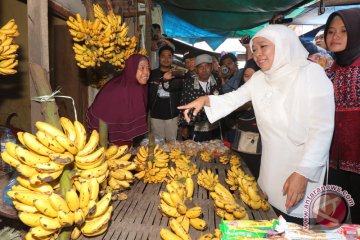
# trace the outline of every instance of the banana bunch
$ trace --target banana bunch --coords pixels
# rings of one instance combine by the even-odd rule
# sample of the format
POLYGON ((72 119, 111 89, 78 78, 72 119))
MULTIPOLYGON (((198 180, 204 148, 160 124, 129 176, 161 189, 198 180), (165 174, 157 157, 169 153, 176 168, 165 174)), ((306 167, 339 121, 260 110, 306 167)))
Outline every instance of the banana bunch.
POLYGON ((147 50, 144 48, 142 49, 137 53, 142 55, 144 56, 147 56, 148 54, 147 55, 147 50))
POLYGON ((211 162, 212 158, 212 156, 211 152, 207 151, 202 151, 200 154, 200 159, 205 162, 211 162))
POLYGON ((184 155, 180 155, 180 159, 179 157, 175 162, 176 168, 177 168, 182 171, 185 171, 192 175, 197 174, 198 172, 198 168, 196 164, 191 161, 189 157, 184 155))
POLYGON ((135 169, 139 172, 134 175, 137 179, 142 179, 146 183, 157 183, 165 181, 168 173, 168 166, 169 158, 168 154, 161 149, 159 145, 155 145, 153 154, 149 154, 149 149, 144 147, 145 146, 140 146, 136 155, 134 161, 137 165, 137 169, 135 169))
POLYGON ((227 178, 225 178, 225 182, 230 186, 230 190, 236 191, 239 187, 239 183, 238 178, 246 175, 244 171, 237 165, 231 165, 230 169, 227 172, 227 178))
POLYGON ((258 188, 255 179, 245 174, 246 175, 240 176, 238 177, 240 196, 240 197, 244 203, 250 207, 255 210, 262 209, 263 211, 267 211, 271 208, 265 197, 263 197, 258 188))
POLYGON ((79 195, 73 187, 66 192, 64 197, 52 191, 49 191, 50 187, 46 185, 38 186, 34 188, 28 186, 25 179, 18 177, 19 185, 14 185, 8 194, 13 200, 15 208, 19 211, 18 215, 20 220, 25 224, 31 228, 24 239, 56 239, 58 234, 62 228, 75 226, 70 239, 77 239, 82 233, 86 236, 93 236, 101 234, 106 228, 111 215, 112 210, 112 206, 109 206, 111 199, 111 192, 104 196, 102 199, 98 200, 99 188, 99 184, 94 178, 88 181, 82 181, 78 187, 79 195))
POLYGON ((95 21, 89 21, 81 18, 80 14, 78 14, 74 17, 69 17, 67 24, 69 28, 69 31, 75 43, 73 48, 75 53, 75 58, 79 67, 84 68, 98 66, 105 62, 108 62, 121 71, 125 66, 125 60, 135 53, 138 44, 136 36, 128 37, 128 26, 122 19, 120 15, 117 15, 110 11, 106 14, 98 4, 94 4, 93 7, 95 17, 95 21))
POLYGON ((229 161, 231 166, 233 165, 240 166, 241 164, 241 160, 239 156, 237 155, 231 155, 230 159, 229 161))
POLYGON ((218 181, 218 176, 209 169, 205 170, 206 169, 202 169, 200 173, 197 176, 197 181, 198 185, 203 187, 209 191, 214 191, 215 186, 218 184, 219 180, 218 181))
POLYGON ((236 201, 234 197, 229 191, 229 190, 219 183, 217 183, 214 189, 214 192, 210 192, 210 196, 212 197, 214 201, 214 205, 216 209, 216 213, 219 217, 224 218, 227 220, 244 219, 248 219, 248 215, 244 207, 240 206, 236 201))
POLYGON ((210 233, 205 234, 203 235, 199 238, 196 240, 220 240, 221 238, 221 230, 219 229, 215 229, 214 234, 210 233))
POLYGON ((172 162, 176 162, 179 158, 180 160, 181 155, 183 154, 181 150, 178 148, 175 148, 171 149, 171 150, 169 154, 169 156, 172 162))
POLYGON ((219 158, 219 162, 225 165, 229 163, 230 161, 230 157, 227 155, 221 155, 219 158))
POLYGON ((76 120, 74 124, 67 118, 61 118, 60 122, 64 130, 64 132, 47 123, 39 121, 35 123, 36 127, 40 130, 35 135, 25 132, 20 132, 17 134, 20 142, 23 146, 21 146, 11 142, 7 142, 5 145, 6 150, 1 154, 4 161, 16 169, 22 176, 27 178, 32 187, 36 187, 46 183, 50 183, 59 178, 63 171, 64 166, 73 162, 74 160, 74 155, 83 148, 86 142, 86 134, 84 126, 76 120))
POLYGON ((164 228, 163 227, 160 231, 160 235, 163 240, 191 240, 191 238, 184 228, 176 219, 172 218, 169 221, 169 225, 171 229, 171 230, 164 228))
POLYGON ((137 164, 135 162, 129 161, 132 155, 126 151, 128 150, 128 145, 118 146, 112 145, 107 149, 105 153, 109 168, 110 172, 108 180, 108 186, 112 189, 113 193, 117 193, 117 199, 121 199, 125 200, 124 198, 124 194, 120 194, 124 189, 128 189, 135 178, 131 171, 135 170, 137 168, 137 164))
POLYGON ((18 60, 16 60, 17 55, 16 52, 19 47, 19 45, 18 45, 13 42, 13 38, 19 36, 19 33, 17 29, 18 27, 14 19, 10 19, 4 26, 0 28, 0 74, 5 75, 14 74, 18 71, 12 68, 16 67, 18 64, 18 60))
POLYGON ((192 174, 186 171, 181 170, 177 168, 172 167, 168 169, 167 181, 175 181, 173 180, 179 181, 177 180, 190 177, 194 174, 192 174))

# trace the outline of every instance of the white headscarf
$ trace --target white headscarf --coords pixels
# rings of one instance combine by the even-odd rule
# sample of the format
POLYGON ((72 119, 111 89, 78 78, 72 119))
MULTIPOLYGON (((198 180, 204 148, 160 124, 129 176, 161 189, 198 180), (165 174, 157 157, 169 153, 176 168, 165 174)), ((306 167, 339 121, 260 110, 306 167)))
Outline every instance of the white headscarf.
POLYGON ((310 63, 307 59, 308 53, 301 43, 294 31, 283 25, 269 25, 261 30, 254 36, 250 42, 251 49, 252 49, 253 41, 256 37, 263 37, 272 42, 275 46, 275 52, 273 64, 270 69, 265 71, 261 70, 256 73, 256 77, 264 78, 269 85, 276 88, 281 92, 287 95, 284 105, 287 114, 289 126, 288 127, 288 137, 297 145, 303 144, 306 141, 308 133, 307 115, 308 103, 306 93, 306 82, 304 78, 308 77, 304 68, 310 63))

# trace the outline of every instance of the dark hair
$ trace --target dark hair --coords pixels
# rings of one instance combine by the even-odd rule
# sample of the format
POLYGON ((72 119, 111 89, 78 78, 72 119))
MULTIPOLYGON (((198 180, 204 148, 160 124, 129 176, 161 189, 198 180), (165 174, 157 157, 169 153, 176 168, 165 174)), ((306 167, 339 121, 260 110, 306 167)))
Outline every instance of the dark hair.
POLYGON ((169 50, 173 56, 174 52, 174 50, 171 46, 167 45, 164 45, 162 46, 158 49, 158 55, 160 56, 162 52, 162 51, 167 50, 169 50))
POLYGON ((156 23, 152 24, 152 29, 161 29, 160 25, 156 23))
POLYGON ((221 57, 220 60, 219 64, 222 65, 223 65, 223 63, 225 59, 229 58, 235 63, 237 63, 237 58, 234 54, 230 53, 227 53, 221 57))

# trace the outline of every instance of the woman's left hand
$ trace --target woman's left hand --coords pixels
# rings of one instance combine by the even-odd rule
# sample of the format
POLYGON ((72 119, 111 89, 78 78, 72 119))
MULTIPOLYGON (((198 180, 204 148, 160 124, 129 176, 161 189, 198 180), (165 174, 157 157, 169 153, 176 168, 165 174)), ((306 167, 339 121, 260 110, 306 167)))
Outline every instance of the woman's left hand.
POLYGON ((285 205, 286 209, 289 209, 299 202, 304 196, 305 194, 307 183, 307 178, 299 174, 300 173, 293 172, 288 178, 285 183, 283 187, 283 193, 287 196, 285 205))

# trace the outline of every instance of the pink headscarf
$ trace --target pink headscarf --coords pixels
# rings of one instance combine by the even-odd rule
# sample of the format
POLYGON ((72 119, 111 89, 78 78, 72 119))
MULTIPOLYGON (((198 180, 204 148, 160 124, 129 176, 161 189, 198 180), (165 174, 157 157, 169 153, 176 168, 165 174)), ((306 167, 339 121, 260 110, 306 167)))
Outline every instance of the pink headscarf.
POLYGON ((99 119, 101 119, 108 125, 109 137, 109 142, 124 141, 132 141, 134 137, 144 134, 148 131, 147 120, 147 85, 142 85, 137 82, 136 75, 138 67, 140 61, 147 58, 139 54, 134 54, 126 60, 125 68, 121 74, 121 75, 112 79, 106 83, 97 95, 94 101, 87 111, 87 124, 89 129, 99 129, 99 119))

